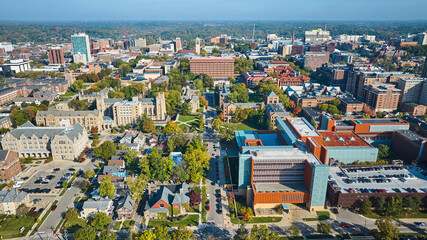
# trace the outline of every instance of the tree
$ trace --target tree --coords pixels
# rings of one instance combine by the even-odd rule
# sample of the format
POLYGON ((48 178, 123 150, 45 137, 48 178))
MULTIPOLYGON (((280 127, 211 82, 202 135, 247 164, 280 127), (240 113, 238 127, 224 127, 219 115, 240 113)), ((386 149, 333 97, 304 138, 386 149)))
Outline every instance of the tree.
POLYGON ((386 217, 388 218, 383 218, 376 220, 375 224, 377 225, 378 231, 373 235, 377 235, 375 237, 379 239, 383 239, 390 240, 397 239, 399 235, 399 229, 394 226, 393 221, 390 217, 386 217))
POLYGON ((397 197, 392 197, 387 200, 385 205, 384 212, 386 216, 390 216, 394 218, 397 218, 403 214, 403 199, 399 196, 395 196, 397 197))
POLYGON ((386 202, 384 196, 380 196, 376 198, 375 209, 375 211, 381 215, 383 214, 386 202))
POLYGON ((202 177, 202 176, 204 169, 209 167, 209 161, 210 159, 209 154, 201 149, 196 149, 192 151, 187 151, 183 156, 185 162, 187 166, 187 171, 190 177, 190 180, 194 182, 198 182, 202 177))
POLYGON ((115 240, 117 239, 117 235, 116 233, 111 231, 105 230, 104 232, 103 230, 99 236, 98 240, 115 240))
POLYGON ((388 146, 383 144, 379 144, 377 147, 378 149, 378 153, 377 160, 388 159, 390 155, 389 148, 388 146))
POLYGON ((228 97, 230 102, 231 101, 237 103, 245 103, 249 101, 249 96, 248 91, 244 83, 240 83, 235 85, 230 86, 230 93, 228 97))
POLYGON ((180 163, 174 167, 174 173, 176 177, 179 181, 184 182, 188 181, 189 177, 189 175, 186 170, 186 166, 184 166, 184 163, 180 163))
POLYGON ((82 88, 83 90, 83 81, 81 80, 77 80, 70 86, 70 90, 74 92, 79 92, 82 88))
POLYGON ((417 196, 413 197, 408 196, 404 198, 404 203, 403 203, 405 208, 410 209, 410 212, 414 213, 418 213, 420 210, 420 206, 422 202, 421 201, 420 197, 416 195, 417 196))
POLYGON ((202 114, 199 119, 199 127, 200 131, 203 131, 204 127, 204 118, 202 114))
POLYGON ((90 106, 90 103, 86 100, 82 100, 72 99, 68 104, 69 107, 77 111, 88 110, 89 110, 90 106))
POLYGON ((99 212, 95 214, 90 221, 90 225, 95 228, 99 230, 106 229, 104 228, 108 227, 111 222, 112 219, 108 217, 106 213, 102 212, 99 212))
POLYGON ((92 170, 89 170, 85 171, 85 176, 87 179, 91 179, 95 176, 95 172, 92 170))
POLYGON ((149 165, 150 173, 150 174, 152 178, 157 180, 164 181, 170 179, 171 176, 174 163, 171 158, 167 157, 162 157, 159 152, 157 147, 154 147, 151 153, 146 156, 149 165))
POLYGON ((230 76, 228 79, 230 82, 230 84, 234 84, 236 81, 236 79, 235 78, 230 76))
POLYGON ((141 201, 142 197, 147 186, 147 180, 143 174, 140 174, 137 178, 133 177, 132 178, 128 177, 126 180, 127 185, 130 191, 132 198, 138 202, 141 201))
POLYGON ((293 225, 290 226, 287 231, 292 237, 296 237, 300 236, 301 232, 298 226, 297 226, 293 224, 293 225))
POLYGON ((64 188, 68 188, 69 183, 65 181, 62 183, 62 187, 64 188))
POLYGON ((243 220, 246 221, 250 221, 254 215, 251 207, 241 207, 240 212, 241 215, 243 215, 243 220))
POLYGON ((269 229, 264 225, 262 225, 259 227, 256 225, 255 224, 251 230, 250 239, 251 240, 260 240, 258 239, 267 240, 279 240, 280 238, 278 234, 269 229))
POLYGON ((94 156, 102 158, 103 160, 107 160, 112 157, 116 153, 117 149, 117 145, 114 143, 110 141, 104 141, 100 146, 96 147, 94 152, 94 156))
POLYGON ((156 239, 156 235, 154 234, 153 230, 147 229, 149 230, 144 230, 140 236, 135 238, 135 240, 154 240, 156 239))
POLYGON ((178 132, 179 130, 180 132, 180 129, 178 125, 173 121, 168 121, 166 125, 163 130, 163 133, 170 135, 171 135, 178 132))
POLYGON ((372 212, 372 204, 370 200, 368 199, 364 199, 366 200, 363 200, 362 204, 359 210, 361 214, 366 215, 371 214, 372 212))
POLYGON ((172 233, 172 239, 175 240, 191 240, 195 238, 195 237, 191 230, 188 230, 186 227, 180 226, 178 228, 173 230, 172 233))
MULTIPOLYGON (((137 155, 137 152, 133 150, 128 150, 123 157, 126 162, 126 164, 130 170, 134 171, 132 172, 137 172, 138 170, 139 159, 137 155)), ((124 146, 126 145, 121 145, 124 146)))
POLYGON ((86 228, 81 228, 76 231, 73 236, 73 240, 95 240, 97 235, 97 231, 92 227, 84 227, 86 228))
POLYGON ((234 134, 236 130, 236 124, 224 123, 219 129, 221 139, 222 139, 228 142, 234 139, 234 134))
POLYGON ((137 124, 137 129, 146 133, 151 133, 155 131, 155 125, 153 120, 147 116, 148 115, 144 113, 140 120, 137 124))
POLYGON ((105 176, 102 180, 99 187, 100 196, 105 197, 105 196, 111 198, 111 199, 114 198, 115 190, 115 188, 112 182, 111 181, 111 176, 105 176))
POLYGON ((201 198, 200 193, 193 191, 191 191, 190 194, 190 205, 191 207, 195 207, 199 205, 201 202, 201 198))
POLYGON ((234 240, 249 240, 249 232, 246 228, 244 224, 241 224, 239 228, 236 231, 236 233, 233 239, 234 240))
POLYGON ((156 238, 156 240, 170 240, 171 238, 168 227, 164 225, 160 226, 156 226, 154 230, 154 234, 156 238))
POLYGON ((326 234, 324 235, 330 234, 332 233, 331 229, 331 225, 327 223, 321 222, 317 224, 317 230, 319 233, 326 234))

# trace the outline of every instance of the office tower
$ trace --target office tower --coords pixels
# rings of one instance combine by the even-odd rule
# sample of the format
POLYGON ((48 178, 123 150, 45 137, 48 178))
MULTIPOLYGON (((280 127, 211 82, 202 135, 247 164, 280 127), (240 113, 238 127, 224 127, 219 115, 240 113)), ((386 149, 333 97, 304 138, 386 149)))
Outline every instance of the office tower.
POLYGON ((200 54, 200 48, 201 42, 200 38, 196 38, 195 48, 197 49, 195 49, 197 54, 200 54))
POLYGON ((146 39, 144 38, 137 38, 139 39, 135 39, 135 47, 138 48, 145 48, 147 46, 146 43, 146 39))
POLYGON ((181 40, 180 38, 176 38, 174 42, 175 50, 175 51, 179 51, 182 50, 182 45, 181 40))
POLYGON ((48 56, 50 66, 51 65, 60 65, 65 64, 64 55, 63 49, 59 47, 53 47, 49 48, 48 56))
MULTIPOLYGON (((79 54, 84 54, 86 59, 86 63, 92 61, 91 53, 90 49, 89 36, 84 33, 79 33, 71 36, 71 40, 73 47, 73 55, 79 54)), ((81 60, 80 57, 79 60, 81 60)))

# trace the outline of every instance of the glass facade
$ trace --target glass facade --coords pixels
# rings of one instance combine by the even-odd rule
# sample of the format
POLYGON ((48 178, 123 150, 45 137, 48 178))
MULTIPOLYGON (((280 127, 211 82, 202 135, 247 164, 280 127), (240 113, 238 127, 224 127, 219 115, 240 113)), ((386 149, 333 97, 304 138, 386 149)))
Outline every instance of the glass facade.
POLYGON ((79 54, 77 53, 85 54, 86 56, 86 61, 89 62, 91 61, 91 56, 89 43, 89 39, 88 35, 84 34, 78 34, 76 35, 72 35, 71 39, 73 50, 73 54, 79 54))
POLYGON ((325 201, 328 181, 329 171, 329 166, 327 165, 311 165, 313 168, 312 178, 310 192, 310 200, 309 202, 311 207, 316 206, 323 206, 325 205, 325 201))

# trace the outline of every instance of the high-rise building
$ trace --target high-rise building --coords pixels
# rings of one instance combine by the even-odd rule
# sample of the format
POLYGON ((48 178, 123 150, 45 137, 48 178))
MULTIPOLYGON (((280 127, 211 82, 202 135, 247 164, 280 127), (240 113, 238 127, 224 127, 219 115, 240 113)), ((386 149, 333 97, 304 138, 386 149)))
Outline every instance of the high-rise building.
POLYGON ((200 54, 201 40, 200 38, 196 38, 195 45, 195 49, 197 54, 200 54))
POLYGON ((423 69, 422 76, 423 78, 427 78, 427 53, 426 56, 423 69))
POLYGON ((92 61, 92 58, 90 49, 89 36, 84 33, 79 33, 71 36, 71 40, 73 47, 73 55, 79 54, 84 54, 86 59, 86 63, 92 61))
POLYGON ((330 34, 330 32, 319 28, 320 29, 309 31, 305 31, 305 43, 321 44, 331 39, 330 34))
POLYGON ((147 46, 146 43, 146 39, 144 38, 137 38, 139 39, 135 39, 135 47, 138 48, 145 48, 147 46))
POLYGON ((54 65, 61 65, 65 64, 64 55, 63 49, 59 47, 50 47, 49 50, 48 54, 49 64, 54 65))
POLYGON ((315 69, 322 67, 322 65, 329 62, 329 52, 306 52, 303 59, 304 63, 304 67, 309 67, 313 70, 317 70, 315 69))
POLYGON ((199 57, 201 58, 192 58, 190 61, 190 71, 195 74, 199 74, 204 73, 215 79, 226 79, 234 75, 234 58, 217 57, 209 58, 205 58, 199 57))
POLYGON ((423 85, 424 79, 420 78, 401 78, 398 83, 398 87, 401 91, 401 94, 400 103, 418 103, 420 100, 421 92, 423 88, 423 85))
POLYGON ((398 108, 399 99, 401 94, 401 90, 396 88, 391 84, 387 84, 377 85, 369 84, 364 87, 363 97, 363 101, 369 106, 376 111, 392 111, 398 108))
POLYGON ((178 51, 182 50, 182 45, 181 40, 180 38, 176 38, 174 42, 175 51, 177 52, 178 51))

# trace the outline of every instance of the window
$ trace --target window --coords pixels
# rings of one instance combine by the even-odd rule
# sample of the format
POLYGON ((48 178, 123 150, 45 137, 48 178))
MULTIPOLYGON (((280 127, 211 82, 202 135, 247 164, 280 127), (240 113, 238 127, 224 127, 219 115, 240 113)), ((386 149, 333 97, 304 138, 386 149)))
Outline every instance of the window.
POLYGON ((162 208, 164 208, 164 204, 162 204, 158 205, 162 208))

